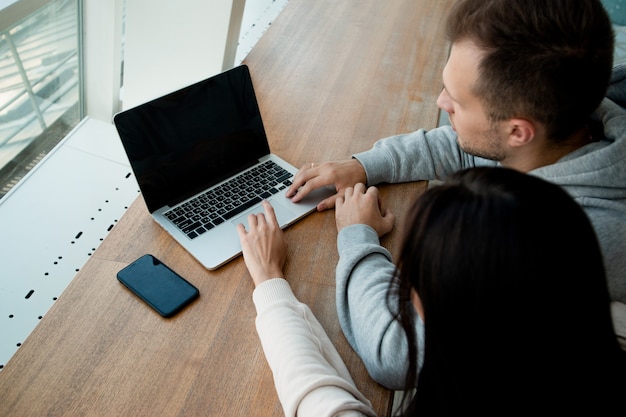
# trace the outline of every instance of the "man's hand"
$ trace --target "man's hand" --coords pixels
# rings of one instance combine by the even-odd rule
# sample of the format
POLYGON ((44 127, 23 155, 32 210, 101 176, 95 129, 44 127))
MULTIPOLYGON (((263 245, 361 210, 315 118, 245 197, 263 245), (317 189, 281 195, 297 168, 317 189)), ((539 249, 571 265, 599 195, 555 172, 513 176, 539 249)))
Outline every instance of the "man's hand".
POLYGON ((365 224, 371 226, 377 233, 379 238, 390 232, 393 228, 395 220, 395 215, 387 208, 383 208, 379 195, 378 189, 374 187, 367 188, 364 184, 359 183, 352 187, 346 187, 344 191, 344 195, 336 198, 335 205, 335 210, 336 224, 338 232, 343 228, 355 224, 365 224))
POLYGON ((283 231, 281 230, 275 215, 274 209, 268 201, 263 201, 265 213, 251 214, 248 217, 249 230, 247 232, 243 224, 237 224, 237 230, 240 238, 244 260, 256 287, 263 282, 272 278, 284 278, 283 268, 286 261, 287 246, 283 231))
POLYGON ((353 186, 358 183, 366 183, 367 181, 365 170, 358 160, 354 159, 348 159, 349 160, 334 161, 317 164, 311 163, 302 167, 295 176, 292 185, 287 189, 286 196, 294 202, 298 202, 311 192, 322 187, 333 185, 337 193, 320 202, 317 207, 318 212, 335 207, 336 198, 343 196, 346 187, 353 186))

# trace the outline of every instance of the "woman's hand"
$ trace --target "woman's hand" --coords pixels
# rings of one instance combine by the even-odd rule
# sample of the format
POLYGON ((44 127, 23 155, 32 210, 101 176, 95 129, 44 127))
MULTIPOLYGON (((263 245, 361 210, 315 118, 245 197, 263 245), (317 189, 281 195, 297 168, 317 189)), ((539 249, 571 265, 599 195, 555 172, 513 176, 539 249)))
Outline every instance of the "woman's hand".
POLYGON ((263 201, 263 205, 265 213, 251 214, 248 217, 249 230, 247 232, 243 224, 238 224, 237 229, 242 247, 244 260, 256 287, 263 282, 272 278, 284 278, 283 269, 286 259, 287 246, 284 234, 279 225, 273 208, 268 201, 263 201))

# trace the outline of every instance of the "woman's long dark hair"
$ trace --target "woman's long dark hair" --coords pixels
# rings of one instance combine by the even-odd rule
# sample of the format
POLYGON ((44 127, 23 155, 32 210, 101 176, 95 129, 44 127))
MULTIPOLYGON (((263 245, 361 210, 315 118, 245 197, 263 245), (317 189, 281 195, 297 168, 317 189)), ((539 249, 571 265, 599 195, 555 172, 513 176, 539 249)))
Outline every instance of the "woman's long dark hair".
POLYGON ((625 395, 611 388, 617 386, 618 374, 626 371, 623 352, 619 349, 612 325, 607 287, 602 257, 593 228, 581 207, 561 188, 538 178, 505 168, 474 168, 454 174, 442 185, 431 188, 415 201, 409 215, 398 266, 400 281, 400 318, 409 338, 411 365, 407 378, 407 387, 418 382, 416 394, 405 415, 444 415, 472 411, 480 413, 510 413, 511 409, 499 407, 504 403, 515 412, 536 409, 542 402, 547 409, 565 411, 570 405, 599 402, 617 394, 616 400, 625 395), (416 359, 415 314, 409 301, 412 288, 419 294, 424 311, 425 333, 424 362, 418 377, 416 359))

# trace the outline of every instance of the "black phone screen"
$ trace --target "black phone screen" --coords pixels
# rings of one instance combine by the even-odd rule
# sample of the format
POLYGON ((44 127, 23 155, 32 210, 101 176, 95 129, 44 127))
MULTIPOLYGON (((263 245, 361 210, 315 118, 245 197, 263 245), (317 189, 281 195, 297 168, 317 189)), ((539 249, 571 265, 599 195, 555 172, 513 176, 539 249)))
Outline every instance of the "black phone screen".
POLYGON ((164 317, 171 317, 200 295, 197 288, 152 255, 146 254, 118 272, 117 277, 120 282, 155 310, 164 317))

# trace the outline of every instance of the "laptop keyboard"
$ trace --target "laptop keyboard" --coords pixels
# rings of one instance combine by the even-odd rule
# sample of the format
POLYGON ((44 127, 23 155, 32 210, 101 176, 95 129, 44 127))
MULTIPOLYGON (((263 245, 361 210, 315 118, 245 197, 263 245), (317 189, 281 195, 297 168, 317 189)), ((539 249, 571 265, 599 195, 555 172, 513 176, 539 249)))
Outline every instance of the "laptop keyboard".
POLYGON ((167 218, 191 239, 195 238, 223 222, 232 218, 272 195, 288 187, 291 183, 292 174, 287 171, 272 161, 267 161, 262 164, 233 178, 227 182, 204 193, 164 213, 167 218))

